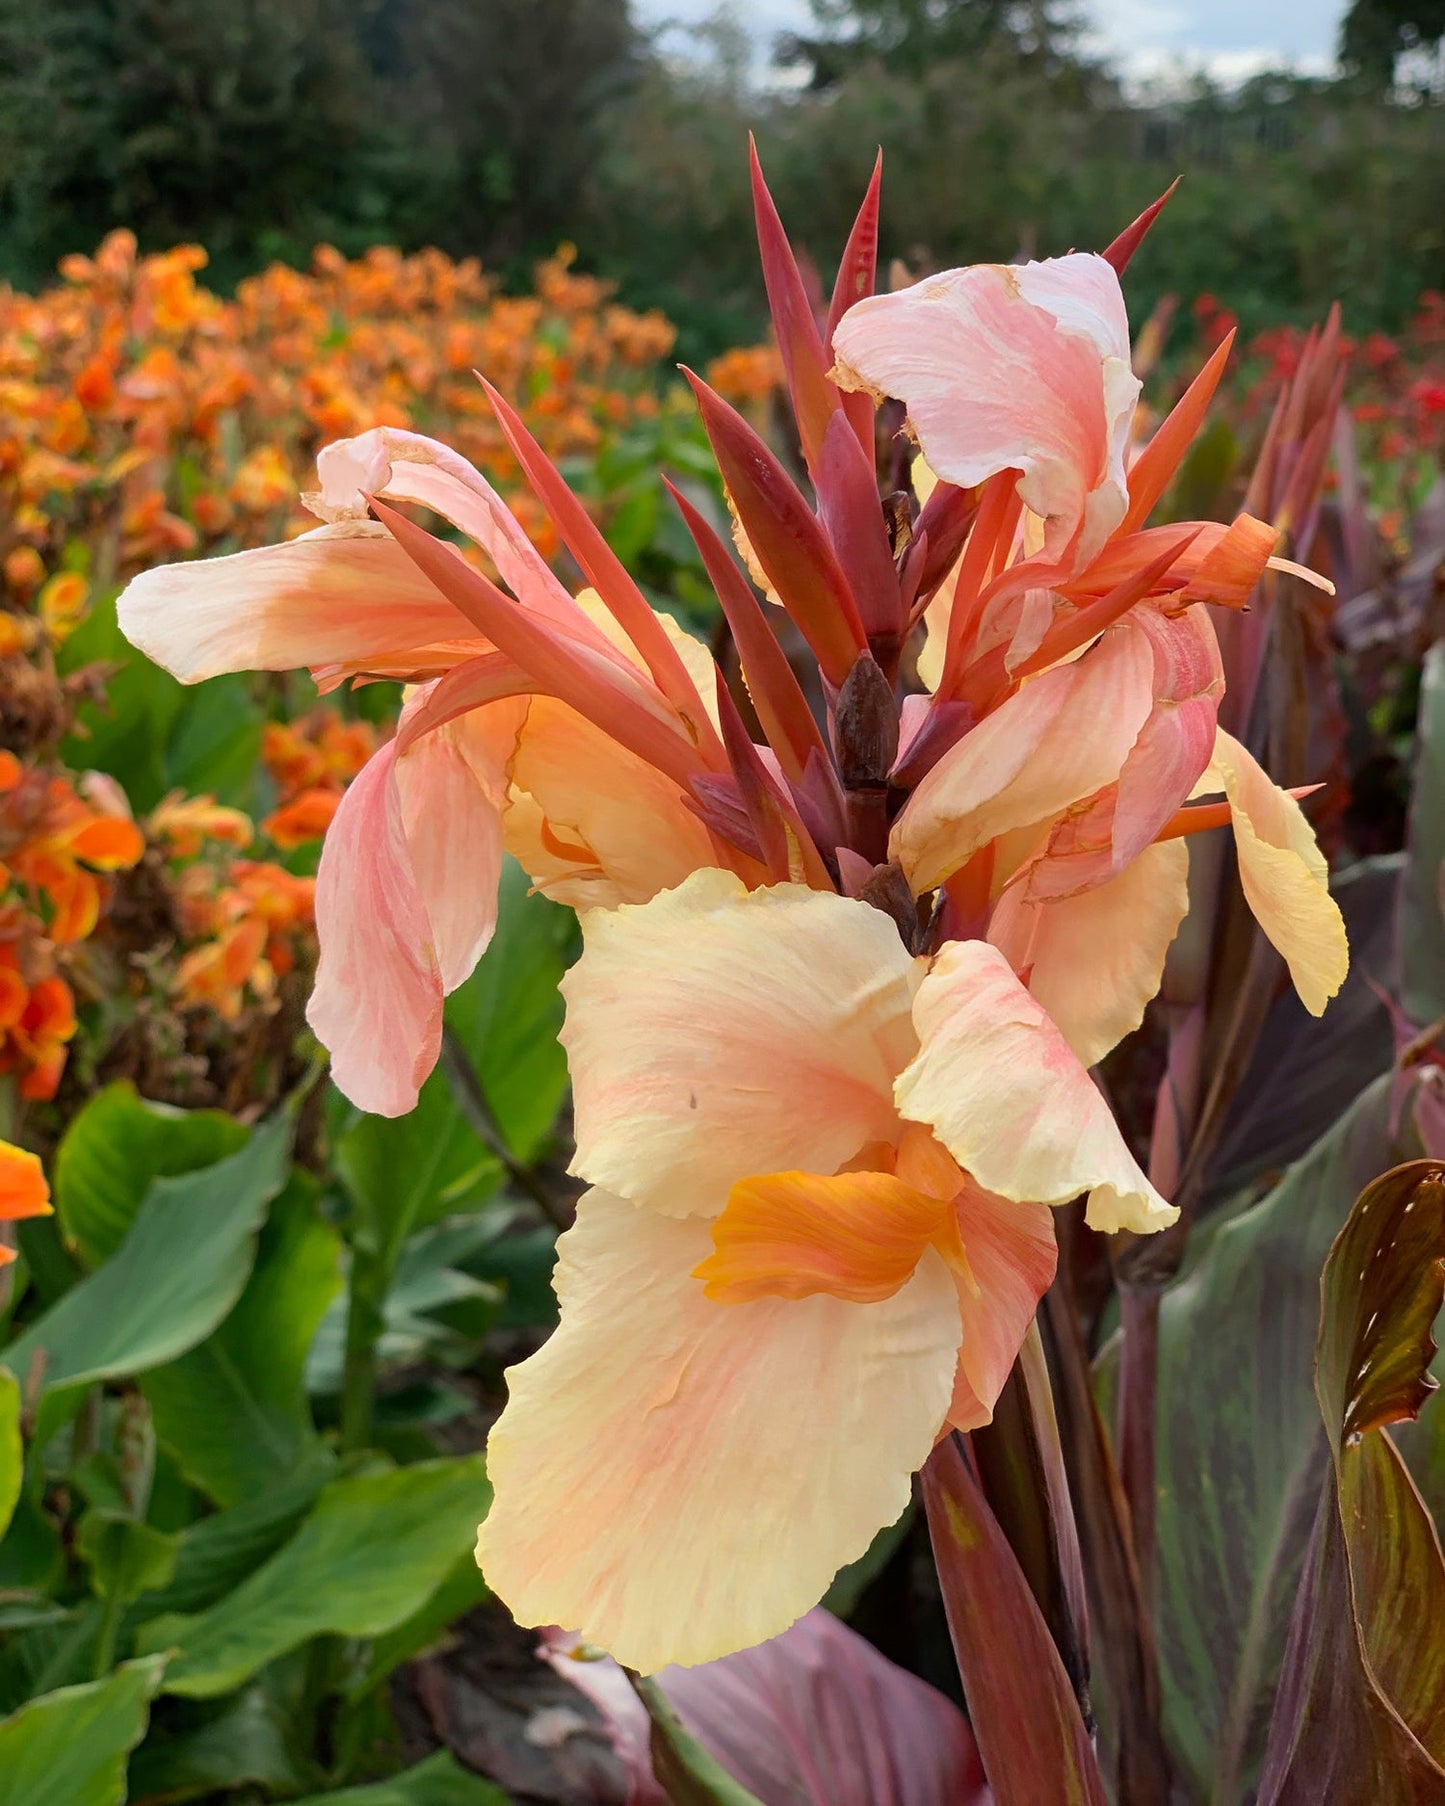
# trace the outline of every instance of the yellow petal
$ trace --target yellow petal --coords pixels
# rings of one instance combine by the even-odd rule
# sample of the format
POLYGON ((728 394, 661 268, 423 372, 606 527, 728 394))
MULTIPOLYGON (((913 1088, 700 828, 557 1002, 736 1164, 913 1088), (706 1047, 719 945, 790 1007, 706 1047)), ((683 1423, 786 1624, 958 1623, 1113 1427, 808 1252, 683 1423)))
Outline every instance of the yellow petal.
POLYGON ((857 1557, 908 1502, 910 1476, 926 1459, 948 1409, 960 1335, 957 1299, 945 1264, 929 1249, 912 1279, 887 1302, 857 1305, 828 1296, 727 1305, 711 1303, 692 1272, 711 1247, 706 1223, 664 1218, 596 1191, 582 1199, 576 1225, 559 1242, 560 1326, 542 1350, 508 1374, 509 1403, 488 1439, 488 1465, 495 1501, 479 1535, 478 1558, 488 1582, 524 1625, 564 1624, 640 1671, 705 1662, 777 1635, 818 1600, 840 1566, 857 1557))
POLYGON ((1008 1199, 1055 1205, 1089 1193, 1087 1221, 1105 1233, 1127 1228, 1142 1234, 1165 1227, 1179 1215, 1154 1189, 1127 1148, 1105 1100, 1059 1030, 1014 975, 1003 955, 985 942, 967 941, 947 944, 920 985, 913 1009, 921 1050, 895 1086, 898 1108, 911 1120, 929 1123, 955 1158, 986 1189, 1008 1199))
POLYGON ((1117 877, 1080 895, 1030 901, 1026 880, 1004 891, 989 923, 988 940, 1002 951, 1065 1038, 1082 1065, 1092 1066, 1141 1022, 1147 1004, 1159 991, 1165 957, 1188 908, 1188 851, 1182 839, 1147 846, 1117 877))
POLYGON ((915 968, 889 918, 863 903, 789 884, 748 893, 736 876, 711 869, 641 906, 589 911, 583 920, 584 953, 561 986, 568 1005, 563 1034, 574 1085, 578 1176, 670 1214, 718 1214, 736 1181, 761 1172, 835 1172, 868 1142, 897 1139, 892 1081, 917 1047, 910 1014, 915 968))
POLYGON ((1221 729, 1217 734, 1212 761, 1194 795, 1222 789, 1230 804, 1241 883, 1247 902, 1266 937, 1284 957, 1297 992, 1309 1013, 1319 1016, 1345 980, 1349 963, 1348 944, 1342 916, 1328 889, 1328 867, 1297 801, 1272 781, 1245 747, 1221 729))

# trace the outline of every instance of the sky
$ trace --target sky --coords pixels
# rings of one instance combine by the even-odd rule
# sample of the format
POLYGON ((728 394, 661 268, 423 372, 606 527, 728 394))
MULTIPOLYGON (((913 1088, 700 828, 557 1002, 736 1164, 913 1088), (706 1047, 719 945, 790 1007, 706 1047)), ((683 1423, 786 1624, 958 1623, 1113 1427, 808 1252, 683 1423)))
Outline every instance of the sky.
MULTIPOLYGON (((1221 80, 1241 79, 1263 68, 1287 62, 1308 72, 1321 73, 1330 66, 1339 23, 1347 0, 1084 0, 1084 9, 1093 19, 1096 45, 1114 58, 1127 74, 1143 80, 1183 63, 1192 68, 1204 67, 1221 80)), ((808 0, 732 0, 733 11, 763 45, 778 32, 809 23, 808 0)), ((717 11, 717 0, 634 0, 637 12, 647 22, 698 20, 717 11)))

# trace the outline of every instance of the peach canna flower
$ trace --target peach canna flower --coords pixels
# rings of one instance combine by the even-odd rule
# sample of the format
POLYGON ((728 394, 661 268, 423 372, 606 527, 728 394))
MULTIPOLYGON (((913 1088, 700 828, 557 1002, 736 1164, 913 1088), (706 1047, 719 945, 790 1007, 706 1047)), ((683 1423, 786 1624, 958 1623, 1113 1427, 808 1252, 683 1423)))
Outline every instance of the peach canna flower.
MULTIPOLYGON (((336 1082, 361 1106, 389 1115, 409 1110, 439 1050, 442 998, 471 972, 494 927, 501 854, 510 848, 549 894, 575 904, 644 899, 701 865, 730 867, 757 882, 771 867, 708 826, 734 781, 716 722, 716 677, 708 654, 649 607, 570 496, 580 560, 605 586, 610 606, 566 592, 484 478, 454 452, 414 434, 380 429, 325 448, 317 462, 321 488, 306 500, 327 524, 289 543, 196 565, 165 566, 137 577, 120 601, 120 622, 131 640, 188 682, 228 669, 310 667, 325 688, 351 677, 400 677, 413 685, 396 738, 373 755, 339 804, 324 844, 316 897, 321 959, 309 1019, 332 1053, 336 1082), (423 504, 471 536, 511 590, 505 593, 449 546, 394 514, 383 499, 423 504), (386 526, 364 518, 373 497, 386 526)), ((520 423, 505 415, 526 455, 536 452, 520 423)))
POLYGON ((1049 1207, 1087 1192, 1090 1220, 1102 1228, 1159 1228, 1174 1216, 1129 1155, 1100 1092, 997 950, 978 940, 949 944, 931 959, 910 957, 886 915, 862 903, 788 884, 748 892, 735 875, 705 870, 647 904, 585 914, 583 955, 564 983, 578 1135, 574 1170, 592 1185, 559 1249, 560 1326, 543 1350, 509 1374, 509 1402, 488 1443, 495 1498, 478 1551, 488 1581, 524 1623, 565 1623, 639 1669, 702 1662, 781 1632, 907 1503, 910 1479, 944 1429, 986 1423, 1056 1261, 1049 1207))

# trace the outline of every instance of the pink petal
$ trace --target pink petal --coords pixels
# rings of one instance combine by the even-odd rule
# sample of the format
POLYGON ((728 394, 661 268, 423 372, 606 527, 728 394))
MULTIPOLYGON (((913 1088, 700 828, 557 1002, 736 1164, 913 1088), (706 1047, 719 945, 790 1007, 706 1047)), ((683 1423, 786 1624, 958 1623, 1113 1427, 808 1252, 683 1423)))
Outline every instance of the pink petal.
POLYGON ((1022 472, 1018 493, 1045 522, 1044 556, 1066 574, 1088 563, 1123 518, 1127 507, 1126 452, 1139 383, 1131 374, 1127 318, 1116 274, 1100 256, 1075 255, 1021 266, 982 265, 943 273, 895 294, 870 297, 849 310, 834 332, 838 379, 844 388, 865 388, 903 401, 929 464, 938 477, 966 488, 1009 468, 1022 472))
POLYGON ((121 631, 141 651, 185 682, 195 682, 222 672, 289 669, 350 663, 442 642, 476 639, 474 627, 424 577, 399 545, 378 525, 356 521, 321 528, 285 543, 208 560, 162 564, 135 576, 116 604, 121 631))
POLYGON ((955 1201, 960 1232, 974 1284, 957 1281, 963 1330, 959 1366, 949 1420, 958 1429, 969 1430, 988 1422, 1036 1311, 1038 1302, 1053 1280, 1058 1256, 1050 1207, 1001 1199, 970 1183, 955 1201))

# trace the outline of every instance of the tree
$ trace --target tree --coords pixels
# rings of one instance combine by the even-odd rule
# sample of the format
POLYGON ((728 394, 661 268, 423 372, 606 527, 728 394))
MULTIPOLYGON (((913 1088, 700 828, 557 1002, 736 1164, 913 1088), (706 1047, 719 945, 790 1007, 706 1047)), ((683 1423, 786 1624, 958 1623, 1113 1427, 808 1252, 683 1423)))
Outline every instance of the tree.
POLYGON ((1001 46, 1028 62, 1048 69, 1079 60, 1084 22, 1072 0, 810 0, 817 28, 814 34, 799 34, 784 40, 783 53, 790 61, 806 61, 812 65, 811 86, 829 89, 862 65, 876 62, 892 74, 917 79, 938 63, 968 59, 1001 46))
POLYGON ((1400 60, 1411 52, 1437 50, 1445 34, 1445 0, 1354 0, 1341 25, 1340 61, 1347 70, 1373 85, 1386 88, 1394 82, 1400 60))

